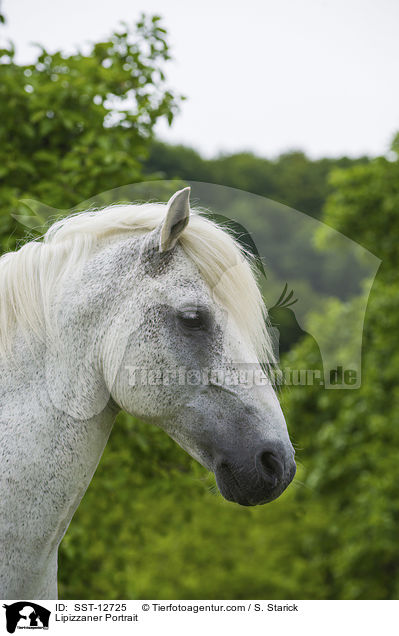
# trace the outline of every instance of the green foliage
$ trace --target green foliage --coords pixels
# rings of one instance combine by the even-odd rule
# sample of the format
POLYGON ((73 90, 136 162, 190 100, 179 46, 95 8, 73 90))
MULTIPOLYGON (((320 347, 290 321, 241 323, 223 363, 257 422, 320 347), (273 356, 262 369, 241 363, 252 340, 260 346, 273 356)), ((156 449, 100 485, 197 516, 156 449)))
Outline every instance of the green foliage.
MULTIPOLYGON (((304 448, 302 459, 306 467, 303 478, 305 485, 311 489, 311 496, 304 490, 298 494, 298 501, 305 500, 313 507, 323 508, 323 525, 308 529, 306 540, 312 544, 312 561, 324 561, 326 571, 324 595, 331 598, 397 598, 399 590, 399 549, 397 541, 399 516, 398 490, 399 472, 397 453, 399 434, 396 424, 399 414, 399 357, 396 345, 399 328, 399 299, 397 279, 398 247, 395 233, 398 223, 399 190, 398 186, 399 162, 377 159, 366 166, 355 166, 348 170, 333 173, 332 180, 334 191, 326 207, 326 220, 339 230, 356 239, 384 259, 370 298, 363 338, 363 370, 362 387, 355 391, 327 391, 314 387, 293 390, 286 398, 286 408, 289 420, 295 428, 297 443, 304 448)), ((334 303, 328 313, 328 320, 323 316, 315 317, 328 329, 345 328, 350 310, 356 310, 356 298, 348 303, 334 303)), ((289 355, 289 365, 301 365, 308 359, 310 340, 305 340, 289 355)))
MULTIPOLYGON (((330 182, 334 192, 330 198, 326 209, 325 220, 346 235, 361 243, 372 252, 378 254, 383 261, 384 272, 393 271, 398 265, 398 252, 397 238, 399 230, 399 217, 398 213, 399 193, 399 163, 398 159, 390 161, 381 157, 366 165, 358 165, 347 171, 337 170, 332 173, 330 182)), ((397 147, 397 142, 393 142, 393 151, 397 147)))
POLYGON ((311 160, 303 152, 295 151, 283 154, 273 160, 260 157, 248 152, 237 153, 207 160, 202 158, 195 150, 181 145, 173 146, 155 140, 151 143, 149 156, 145 163, 146 170, 152 173, 157 172, 161 178, 181 178, 220 184, 236 188, 273 199, 320 219, 325 200, 332 190, 328 178, 332 168, 345 168, 355 165, 366 165, 370 160, 366 157, 355 159, 346 158, 311 160))
POLYGON ((14 62, 15 53, 12 43, 0 49, 0 231, 3 237, 2 249, 12 249, 17 238, 21 236, 21 228, 10 215, 11 211, 21 214, 27 212, 19 202, 21 198, 37 199, 56 208, 68 208, 102 191, 140 180, 142 172, 142 162, 146 155, 154 126, 159 119, 166 118, 171 124, 179 101, 167 87, 164 72, 164 64, 170 57, 165 32, 157 16, 150 18, 143 16, 132 30, 125 24, 106 41, 94 44, 89 52, 65 56, 62 52, 50 54, 42 48, 34 64, 21 67, 14 62))

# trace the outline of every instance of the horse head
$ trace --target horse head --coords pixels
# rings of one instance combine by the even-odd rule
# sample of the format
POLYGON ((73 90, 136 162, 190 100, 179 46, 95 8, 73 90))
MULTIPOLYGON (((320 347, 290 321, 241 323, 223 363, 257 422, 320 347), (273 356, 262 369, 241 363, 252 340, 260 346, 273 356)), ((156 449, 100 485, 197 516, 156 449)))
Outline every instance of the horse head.
POLYGON ((126 249, 135 255, 135 266, 131 270, 131 286, 119 306, 118 329, 112 328, 107 351, 112 351, 112 364, 106 355, 104 361, 105 378, 112 397, 116 404, 137 417, 158 424, 184 449, 215 475, 219 490, 225 498, 243 505, 254 505, 268 502, 279 496, 293 479, 295 472, 294 452, 280 405, 271 383, 261 368, 266 354, 271 361, 272 352, 265 327, 265 310, 250 264, 233 237, 210 221, 190 212, 188 187, 172 197, 159 224, 141 237, 139 243, 126 241, 118 247, 120 259, 126 262, 126 249))

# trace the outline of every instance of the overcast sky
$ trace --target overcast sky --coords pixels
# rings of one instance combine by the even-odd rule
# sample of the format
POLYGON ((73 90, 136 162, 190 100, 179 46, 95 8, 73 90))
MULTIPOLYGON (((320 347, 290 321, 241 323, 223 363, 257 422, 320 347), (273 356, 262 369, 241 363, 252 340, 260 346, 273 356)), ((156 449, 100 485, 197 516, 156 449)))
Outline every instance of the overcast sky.
POLYGON ((6 34, 16 43, 19 61, 32 61, 35 51, 29 42, 40 42, 51 51, 60 48, 70 52, 76 46, 106 37, 121 20, 134 22, 142 12, 162 14, 175 60, 169 65, 168 78, 173 89, 188 96, 181 113, 170 130, 165 124, 158 127, 158 135, 171 142, 191 145, 208 156, 223 152, 250 150, 265 156, 272 156, 290 149, 301 148, 313 157, 386 153, 393 134, 399 127, 399 0, 186 0, 3 0, 2 7, 7 19, 6 34))

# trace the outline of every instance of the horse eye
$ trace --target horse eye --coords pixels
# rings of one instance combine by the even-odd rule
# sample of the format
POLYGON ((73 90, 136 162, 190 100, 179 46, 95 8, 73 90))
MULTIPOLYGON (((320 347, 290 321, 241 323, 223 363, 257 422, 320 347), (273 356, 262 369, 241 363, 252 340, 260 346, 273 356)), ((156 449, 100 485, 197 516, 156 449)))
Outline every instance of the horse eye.
POLYGON ((185 311, 179 312, 179 318, 181 323, 187 328, 194 330, 198 330, 203 328, 204 322, 200 313, 196 310, 187 310, 185 311))

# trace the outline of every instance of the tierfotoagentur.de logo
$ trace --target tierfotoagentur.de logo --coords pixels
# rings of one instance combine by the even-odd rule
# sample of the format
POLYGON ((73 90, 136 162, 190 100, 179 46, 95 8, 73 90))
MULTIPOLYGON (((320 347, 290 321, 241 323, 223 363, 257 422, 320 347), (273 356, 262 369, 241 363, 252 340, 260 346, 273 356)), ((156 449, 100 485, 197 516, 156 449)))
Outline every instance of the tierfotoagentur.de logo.
POLYGON ((30 601, 20 601, 9 605, 4 604, 6 619, 6 626, 7 632, 13 634, 18 629, 48 629, 50 616, 51 612, 47 609, 37 604, 30 601))

